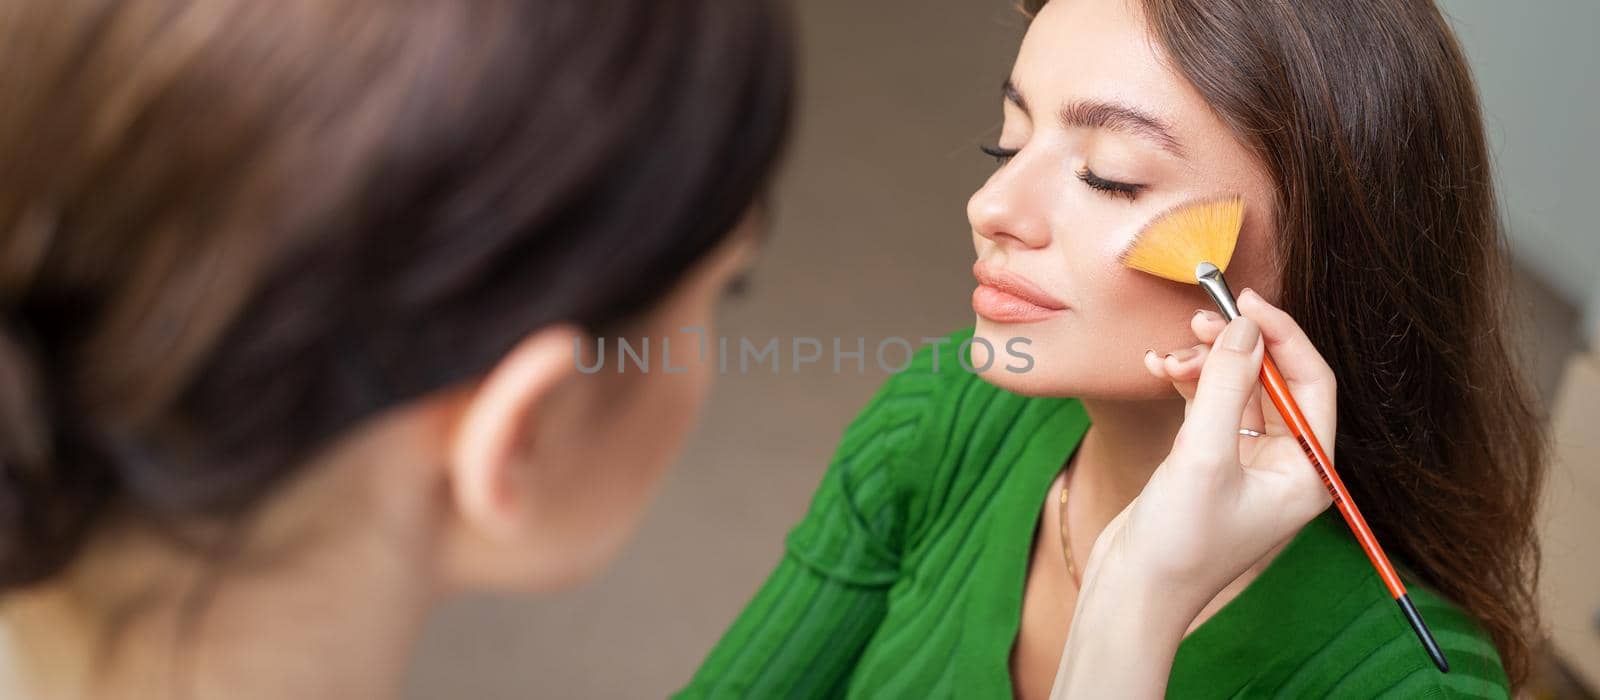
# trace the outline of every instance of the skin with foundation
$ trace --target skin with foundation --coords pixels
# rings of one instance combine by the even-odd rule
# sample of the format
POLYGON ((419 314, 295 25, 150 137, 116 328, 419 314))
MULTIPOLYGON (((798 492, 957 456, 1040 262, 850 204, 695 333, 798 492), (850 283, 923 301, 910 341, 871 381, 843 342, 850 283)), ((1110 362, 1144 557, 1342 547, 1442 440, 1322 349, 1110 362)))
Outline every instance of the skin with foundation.
MULTIPOLYGON (((984 148, 1002 163, 967 205, 976 253, 975 334, 997 348, 1016 336, 1029 338, 1038 363, 1031 373, 987 372, 986 381, 1025 395, 1078 397, 1093 423, 1071 461, 1067 528, 1077 571, 1084 573, 1081 594, 1062 557, 1058 476, 1044 502, 1027 579, 1021 625, 1011 658, 1012 674, 1019 698, 1049 696, 1059 665, 1066 686, 1075 659, 1063 658, 1075 615, 1110 620, 1136 615, 1158 620, 1160 642, 1142 636, 1138 654, 1153 664, 1142 679, 1104 677, 1105 664, 1071 688, 1160 693, 1177 642, 1240 592, 1293 534, 1292 528, 1244 562, 1208 561, 1210 586, 1147 572, 1143 555, 1122 556, 1112 541, 1136 496, 1151 501, 1183 496, 1149 492, 1170 485, 1151 476, 1181 455, 1174 446, 1203 368, 1224 325, 1199 287, 1168 282, 1121 266, 1117 258, 1146 223, 1185 202, 1231 194, 1242 195, 1248 213, 1228 276, 1236 288, 1252 288, 1241 300, 1247 316, 1256 317, 1279 364, 1295 364, 1302 381, 1319 382, 1328 368, 1287 317, 1268 304, 1279 281, 1271 262, 1273 187, 1258 159, 1241 144, 1189 83, 1168 68, 1132 3, 1059 0, 1049 3, 1032 23, 1003 91, 1004 125, 996 145, 984 148), (1137 608, 1132 596, 1090 601, 1091 590, 1146 589, 1153 581, 1183 590, 1190 604, 1137 608), (1129 569, 1110 577, 1098 556, 1124 560, 1129 569)), ((1233 377, 1252 395, 1238 426, 1261 429, 1266 419, 1247 367, 1233 377)), ((1147 508, 1145 526, 1153 540, 1194 525, 1147 508)), ((1088 669, 1095 640, 1075 640, 1070 654, 1088 669)), ((1331 435, 1333 399, 1329 380, 1317 410, 1331 435)), ((1320 487, 1300 479, 1295 486, 1315 514, 1320 487)), ((1238 461, 1249 466, 1259 446, 1240 440, 1238 461)), ((1201 417, 1226 425, 1228 416, 1201 417)))

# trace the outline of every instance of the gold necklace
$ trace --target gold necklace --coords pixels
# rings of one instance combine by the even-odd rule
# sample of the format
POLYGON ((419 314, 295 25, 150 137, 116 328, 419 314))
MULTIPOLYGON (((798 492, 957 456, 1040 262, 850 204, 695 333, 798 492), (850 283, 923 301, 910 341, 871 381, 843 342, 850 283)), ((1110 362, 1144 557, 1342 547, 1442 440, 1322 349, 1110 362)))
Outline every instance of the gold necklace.
POLYGON ((1067 514, 1068 492, 1067 484, 1070 473, 1070 463, 1068 468, 1064 469, 1062 475, 1062 483, 1060 491, 1059 525, 1063 554, 1069 575, 1073 581, 1075 588, 1080 586, 1079 577, 1074 564, 1071 549, 1067 521, 1067 514))

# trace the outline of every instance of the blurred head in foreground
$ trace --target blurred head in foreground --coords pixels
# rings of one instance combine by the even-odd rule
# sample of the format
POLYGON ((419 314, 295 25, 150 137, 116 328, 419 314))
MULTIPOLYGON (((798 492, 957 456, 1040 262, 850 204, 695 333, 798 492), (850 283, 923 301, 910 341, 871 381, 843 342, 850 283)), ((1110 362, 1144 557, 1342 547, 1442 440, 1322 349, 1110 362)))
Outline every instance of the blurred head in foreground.
POLYGON ((715 300, 752 255, 763 216, 759 203, 786 132, 792 74, 786 25, 770 3, 750 0, 18 0, 0 11, 0 599, 6 633, 0 687, 29 697, 110 693, 311 696, 382 694, 395 679, 358 669, 404 662, 404 652, 342 636, 340 624, 402 642, 430 603, 452 592, 490 588, 538 590, 581 579, 606 563, 627 536, 695 418, 710 373, 690 362, 684 372, 580 373, 574 347, 595 337, 659 337, 710 326, 715 300), (275 667, 274 653, 301 665, 340 639, 322 674, 275 667), (284 685, 252 686, 255 672, 284 685))

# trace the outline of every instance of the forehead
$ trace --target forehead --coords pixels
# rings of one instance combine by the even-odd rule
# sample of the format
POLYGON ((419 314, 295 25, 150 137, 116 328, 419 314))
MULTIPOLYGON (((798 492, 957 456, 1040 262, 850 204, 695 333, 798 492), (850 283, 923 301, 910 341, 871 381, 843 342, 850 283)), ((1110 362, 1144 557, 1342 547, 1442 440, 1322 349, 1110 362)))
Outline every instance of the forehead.
POLYGON ((1022 44, 1011 78, 1038 115, 1054 112, 1059 106, 1073 101, 1096 100, 1134 106, 1180 128, 1195 120, 1195 112, 1209 113, 1209 107, 1187 82, 1167 65, 1144 22, 1135 0, 1051 0, 1032 22, 1022 44))
MULTIPOLYGON (((1276 192, 1263 161, 1239 139, 1193 85, 1171 66, 1144 19, 1140 0, 1050 0, 1030 25, 1010 78, 1027 103, 1033 134, 1057 128, 1056 111, 1075 102, 1105 102, 1131 107, 1152 116, 1167 125, 1187 156, 1180 166, 1182 175, 1168 184, 1174 191, 1193 196, 1244 195, 1248 209, 1269 213, 1276 192)), ((1247 222, 1246 238, 1253 235, 1247 222)))

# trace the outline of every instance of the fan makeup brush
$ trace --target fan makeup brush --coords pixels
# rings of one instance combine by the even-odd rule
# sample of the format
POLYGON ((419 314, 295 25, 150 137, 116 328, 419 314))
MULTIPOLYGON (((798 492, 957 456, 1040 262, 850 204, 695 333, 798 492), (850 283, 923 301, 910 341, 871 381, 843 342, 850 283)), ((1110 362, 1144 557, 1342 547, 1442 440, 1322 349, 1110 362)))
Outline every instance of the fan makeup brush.
MULTIPOLYGON (((1241 314, 1222 273, 1232 256, 1241 228, 1244 210, 1243 199, 1234 196, 1185 204, 1155 219, 1136 236, 1120 260, 1125 266, 1169 280, 1202 286, 1229 322, 1241 314)), ((1262 386, 1328 490, 1335 504, 1435 665, 1444 673, 1450 668, 1432 634, 1408 596, 1406 588, 1356 506, 1269 354, 1264 353, 1260 376, 1262 386)))

